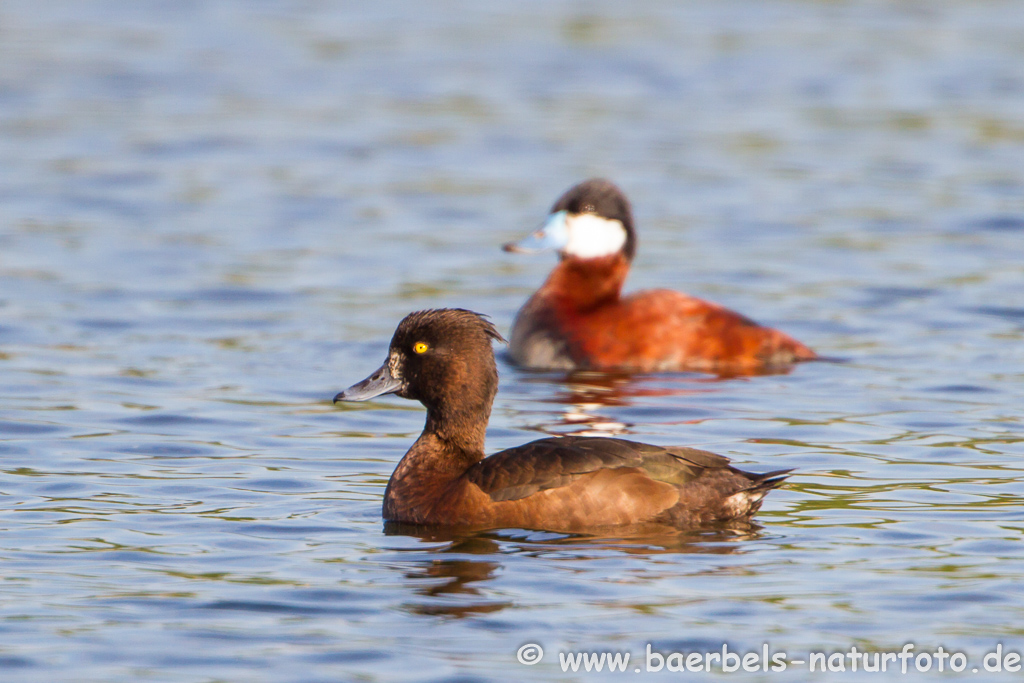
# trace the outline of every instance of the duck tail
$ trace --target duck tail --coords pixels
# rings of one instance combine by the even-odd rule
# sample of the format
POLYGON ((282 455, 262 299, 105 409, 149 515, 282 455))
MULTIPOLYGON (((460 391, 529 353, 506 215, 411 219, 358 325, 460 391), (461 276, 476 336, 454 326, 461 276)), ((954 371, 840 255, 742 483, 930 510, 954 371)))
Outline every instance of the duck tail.
POLYGON ((793 470, 789 469, 782 469, 760 474, 741 472, 750 481, 750 485, 728 497, 724 502, 724 509, 735 518, 742 518, 750 516, 759 510, 765 496, 773 489, 782 484, 793 470))
POLYGON ((823 360, 816 352, 802 344, 800 344, 795 353, 795 359, 797 362, 823 360))
POLYGON ((793 471, 793 468, 777 470, 761 474, 757 474, 747 473, 751 477, 752 485, 747 491, 763 491, 766 493, 782 484, 790 475, 793 471))

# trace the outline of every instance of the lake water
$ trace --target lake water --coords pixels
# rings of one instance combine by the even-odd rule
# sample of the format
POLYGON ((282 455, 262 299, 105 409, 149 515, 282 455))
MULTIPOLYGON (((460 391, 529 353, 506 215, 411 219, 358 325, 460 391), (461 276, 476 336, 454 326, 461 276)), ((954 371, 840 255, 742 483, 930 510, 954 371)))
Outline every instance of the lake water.
MULTIPOLYGON (((655 675, 562 673, 557 653, 583 651, 660 652, 780 652, 806 661, 810 652, 957 651, 970 658, 962 674, 919 673, 917 679, 971 678, 988 651, 1024 651, 1024 412, 1024 11, 1014 2, 454 2, 10 2, 0 4, 0 666, 5 681, 467 681, 620 679, 655 675), (379 513, 385 482, 424 422, 420 406, 398 398, 334 407, 329 398, 378 367, 397 321, 413 309, 455 305, 488 313, 503 332, 555 259, 502 254, 498 246, 533 229, 565 188, 593 174, 614 178, 634 200, 640 247, 628 288, 664 286, 712 299, 786 331, 840 362, 805 364, 788 374, 736 379, 693 374, 616 377, 523 373, 500 358, 501 383, 487 442, 492 451, 553 433, 605 433, 714 450, 753 470, 796 468, 789 485, 768 497, 754 532, 588 537, 510 530, 457 538, 384 528, 379 513), (533 642, 547 653, 537 666, 519 665, 516 651, 533 642)), ((731 674, 751 680, 823 680, 795 662, 782 673, 731 674)), ((847 663, 843 680, 883 680, 847 663)))

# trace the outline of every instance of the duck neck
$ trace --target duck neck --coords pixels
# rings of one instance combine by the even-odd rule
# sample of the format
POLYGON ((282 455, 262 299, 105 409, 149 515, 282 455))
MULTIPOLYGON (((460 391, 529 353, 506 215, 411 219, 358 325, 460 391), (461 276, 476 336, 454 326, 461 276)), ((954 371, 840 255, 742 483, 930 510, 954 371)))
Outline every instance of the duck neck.
POLYGON ((594 258, 583 259, 572 256, 565 256, 551 273, 543 288, 549 292, 564 305, 581 312, 617 301, 630 267, 630 262, 622 252, 610 255, 594 258))
POLYGON ((458 477, 474 464, 484 458, 484 447, 486 430, 493 400, 493 392, 489 391, 478 397, 477 401, 472 400, 473 392, 467 391, 456 400, 433 403, 427 407, 427 417, 423 432, 409 451, 396 472, 419 473, 430 472, 440 476, 458 477))
POLYGON ((444 453, 444 457, 464 470, 484 457, 484 447, 486 430, 491 408, 489 403, 485 406, 475 406, 471 408, 462 405, 457 409, 441 407, 433 407, 428 410, 423 436, 429 436, 444 448, 439 453, 444 453))
POLYGON ((484 433, 487 423, 461 426, 430 409, 424 431, 398 464, 388 483, 384 498, 383 513, 387 520, 421 523, 428 522, 433 509, 452 483, 459 479, 471 466, 483 458, 484 433))

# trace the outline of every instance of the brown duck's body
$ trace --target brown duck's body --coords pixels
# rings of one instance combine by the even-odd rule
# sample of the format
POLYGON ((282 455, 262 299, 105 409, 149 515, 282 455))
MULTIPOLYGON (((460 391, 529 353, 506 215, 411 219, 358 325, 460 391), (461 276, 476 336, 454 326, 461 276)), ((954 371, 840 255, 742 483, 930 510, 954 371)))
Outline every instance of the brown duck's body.
POLYGON ((386 521, 488 528, 527 528, 560 531, 577 531, 595 527, 651 522, 686 527, 716 522, 744 520, 758 510, 765 495, 782 481, 786 470, 757 475, 733 469, 725 458, 709 452, 684 447, 666 448, 618 439, 567 436, 542 439, 483 458, 461 472, 442 464, 457 460, 465 462, 468 454, 452 457, 445 445, 433 435, 424 434, 404 457, 392 477, 385 494, 383 513, 386 521))
POLYGON ((682 293, 661 289, 641 291, 624 297, 619 295, 630 265, 622 253, 598 259, 563 258, 544 284, 518 312, 511 335, 510 354, 515 362, 526 367, 552 369, 628 370, 646 372, 687 370, 743 373, 788 366, 795 362, 818 358, 811 349, 778 330, 763 326, 727 308, 682 293))
POLYGON ((335 401, 366 400, 387 392, 421 401, 428 410, 424 431, 402 459, 388 483, 383 502, 383 517, 390 522, 482 528, 525 528, 556 531, 577 531, 599 527, 653 523, 687 526, 744 520, 758 510, 764 496, 785 479, 786 470, 754 475, 731 467, 726 458, 704 451, 682 447, 661 447, 614 438, 550 437, 484 457, 485 432, 498 382, 491 340, 500 338, 492 326, 478 315, 458 308, 411 313, 399 326, 392 341, 388 360, 373 375, 336 396, 335 401))

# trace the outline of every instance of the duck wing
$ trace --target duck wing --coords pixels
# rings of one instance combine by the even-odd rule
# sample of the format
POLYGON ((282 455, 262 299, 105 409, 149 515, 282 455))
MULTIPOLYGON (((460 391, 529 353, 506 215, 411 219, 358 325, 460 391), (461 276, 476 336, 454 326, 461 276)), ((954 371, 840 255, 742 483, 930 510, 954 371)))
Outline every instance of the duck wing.
POLYGON ((496 453, 475 464, 466 474, 466 478, 485 492, 495 502, 522 499, 540 491, 565 486, 581 476, 604 469, 639 468, 652 479, 678 486, 694 481, 710 470, 726 470, 751 477, 751 484, 767 475, 748 475, 730 466, 727 458, 710 452, 684 447, 664 447, 613 438, 564 436, 545 438, 496 453))

